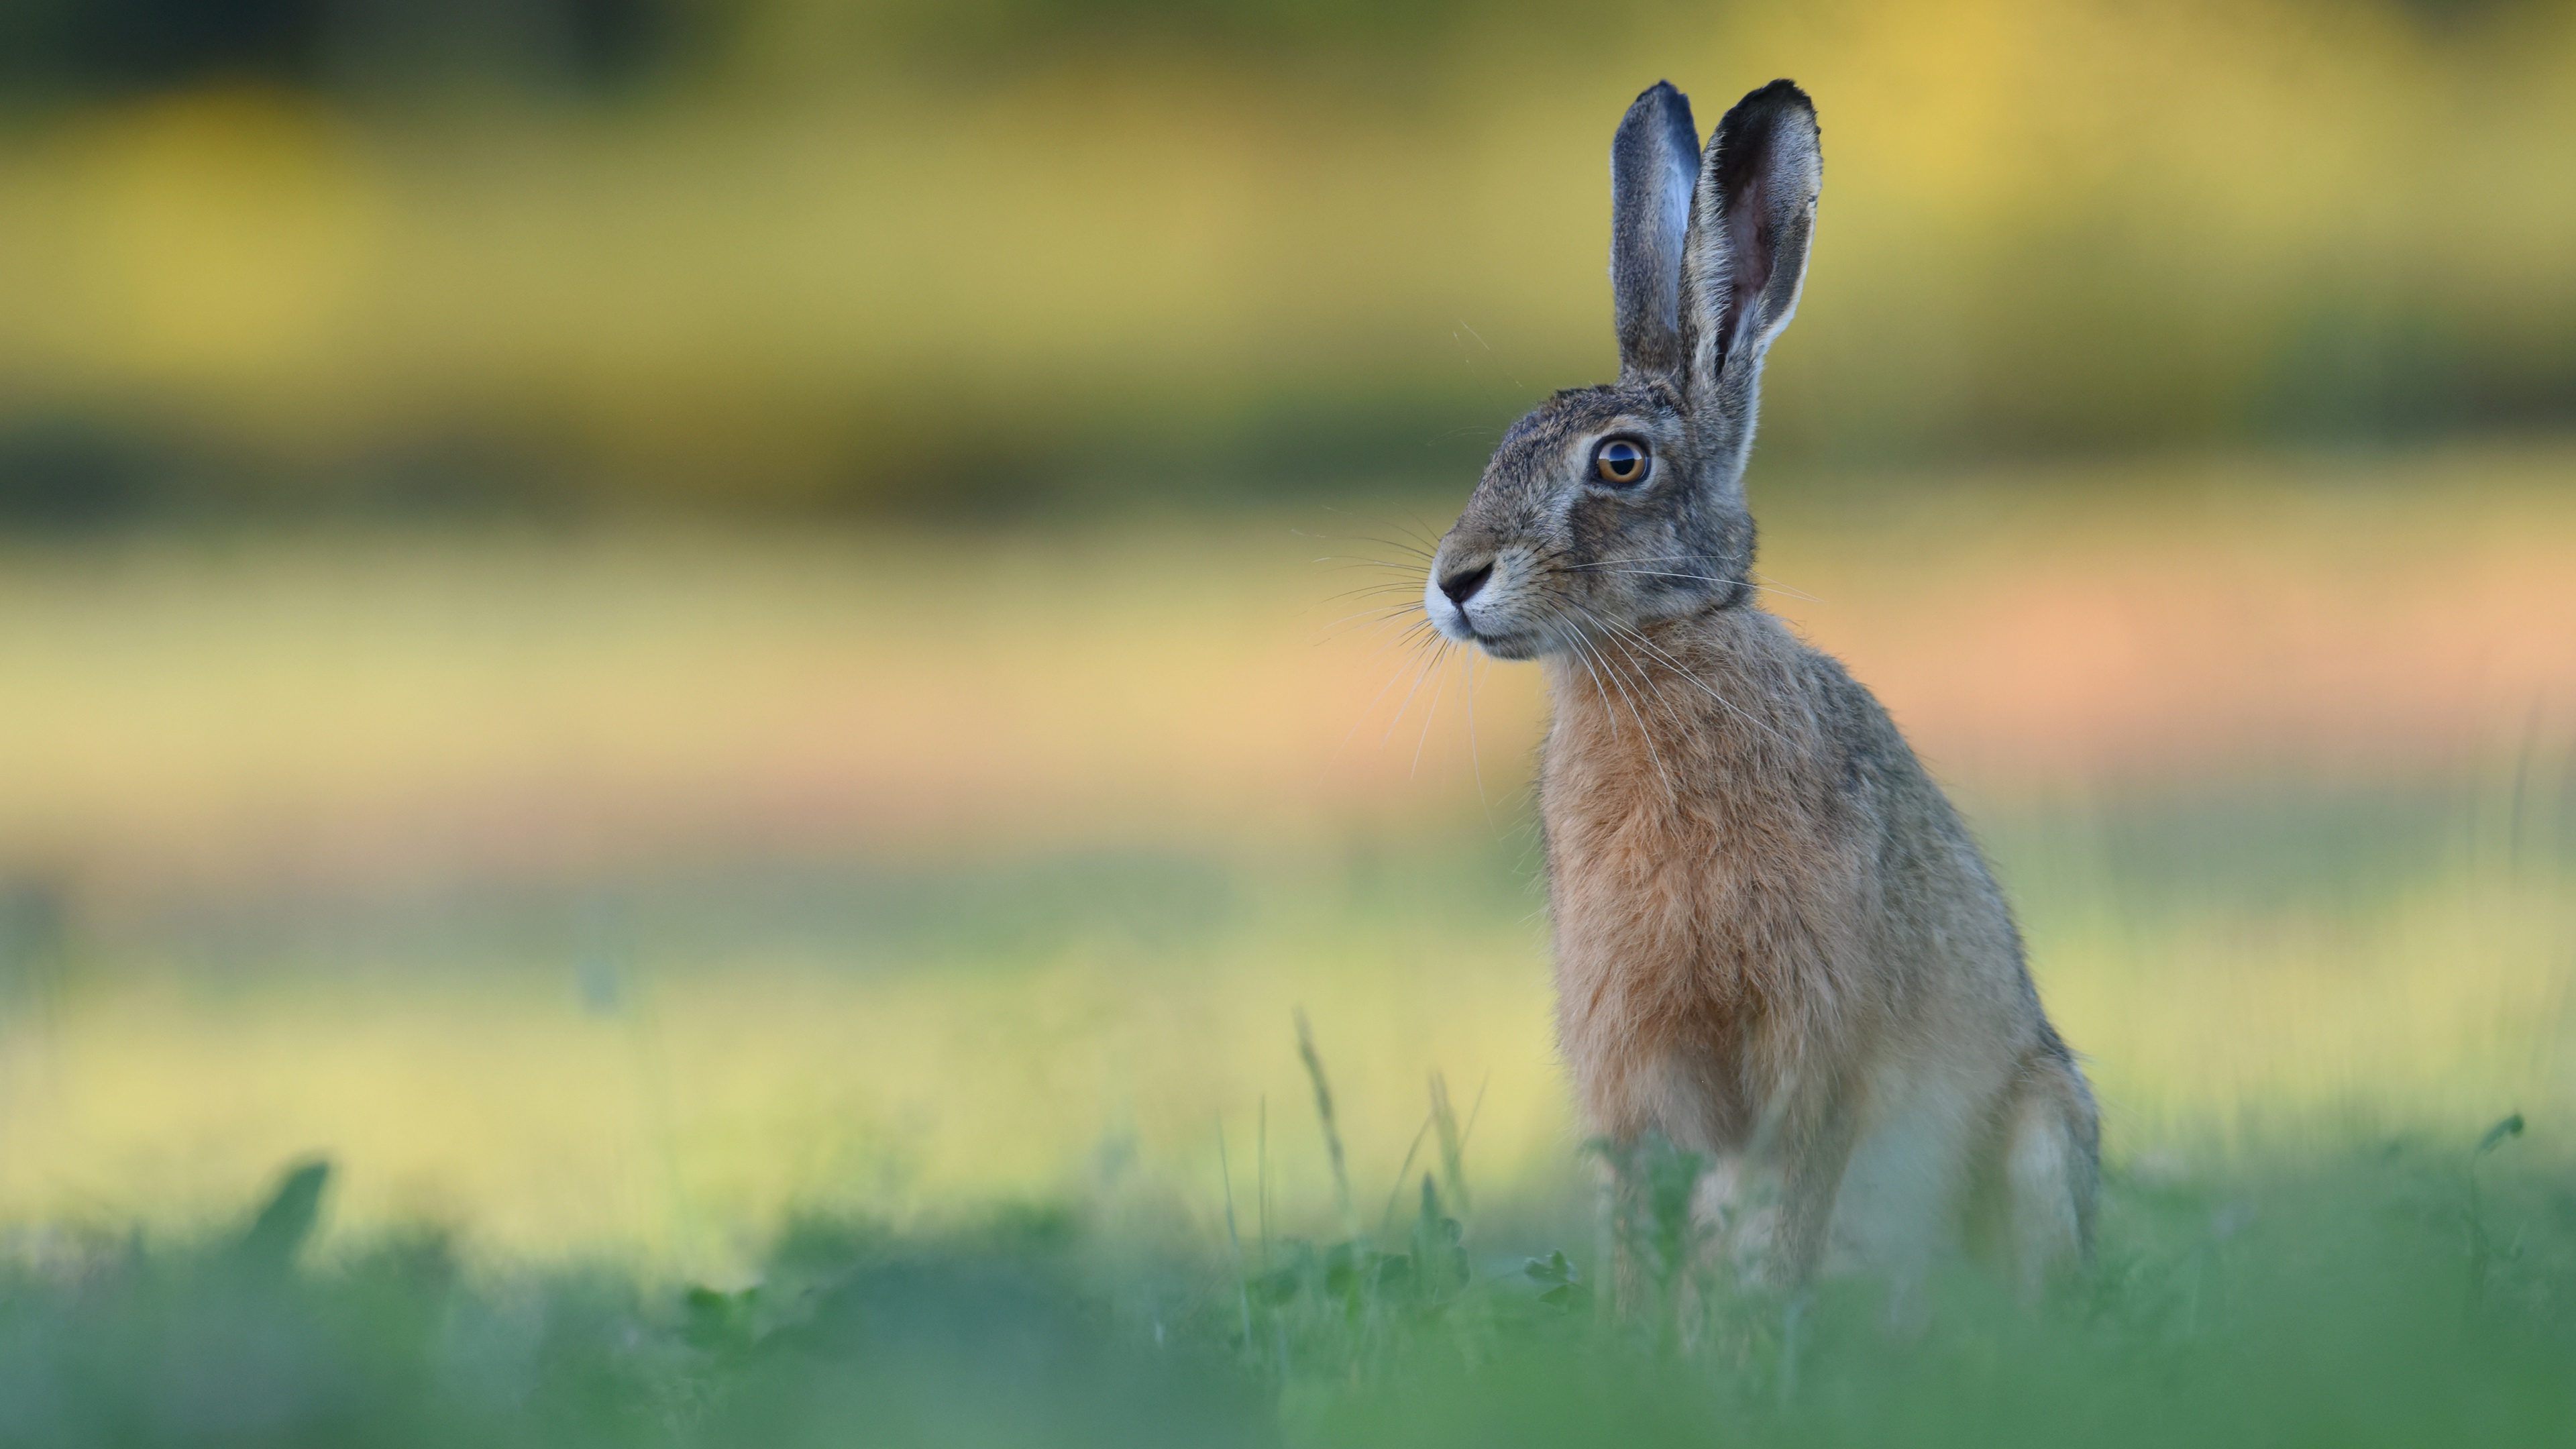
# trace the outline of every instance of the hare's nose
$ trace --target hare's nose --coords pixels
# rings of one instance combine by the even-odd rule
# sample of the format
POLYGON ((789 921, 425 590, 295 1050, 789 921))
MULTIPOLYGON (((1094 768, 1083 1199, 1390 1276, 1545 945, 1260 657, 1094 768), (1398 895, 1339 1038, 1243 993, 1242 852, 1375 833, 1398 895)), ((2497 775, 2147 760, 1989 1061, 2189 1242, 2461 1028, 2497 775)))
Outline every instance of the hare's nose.
POLYGON ((1472 568, 1456 571, 1439 580, 1441 591, 1456 605, 1463 607, 1469 600, 1491 577, 1495 565, 1489 560, 1472 568))

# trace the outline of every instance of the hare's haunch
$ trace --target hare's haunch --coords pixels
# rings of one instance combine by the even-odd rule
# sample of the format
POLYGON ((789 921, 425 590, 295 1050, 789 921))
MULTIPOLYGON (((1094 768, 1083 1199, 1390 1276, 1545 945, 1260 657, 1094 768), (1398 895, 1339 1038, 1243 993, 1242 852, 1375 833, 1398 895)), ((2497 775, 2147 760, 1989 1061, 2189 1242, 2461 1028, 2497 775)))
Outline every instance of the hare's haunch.
POLYGON ((1715 1164, 1698 1195, 1735 1256, 1784 1286, 1843 1262, 1908 1279, 1946 1249, 1992 1247, 2029 1292, 2087 1251, 2097 1179, 2097 1113, 2081 1070, 2040 1006, 2008 908, 1960 819, 1872 695, 1761 607, 1749 576, 1755 533, 1742 488, 1764 356, 1799 301, 1821 172, 1816 121, 1806 95, 1783 80, 1746 95, 1701 150, 1685 96, 1661 83, 1635 100, 1612 143, 1612 277, 1621 368, 1616 384, 1560 392, 1510 429, 1436 556, 1423 601, 1440 632, 1504 659, 1543 659, 1553 705, 1540 789, 1555 936, 1559 1037, 1590 1127, 1619 1145, 1657 1134, 1715 1164))

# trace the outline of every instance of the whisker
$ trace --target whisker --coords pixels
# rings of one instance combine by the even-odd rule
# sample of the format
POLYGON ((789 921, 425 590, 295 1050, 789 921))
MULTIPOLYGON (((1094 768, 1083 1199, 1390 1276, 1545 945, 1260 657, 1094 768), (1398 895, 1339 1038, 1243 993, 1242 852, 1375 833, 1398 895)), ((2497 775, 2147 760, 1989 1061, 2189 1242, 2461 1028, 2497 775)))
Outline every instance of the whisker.
POLYGON ((1410 548, 1417 544, 1426 557, 1436 548, 1437 538, 1417 519, 1409 522, 1380 515, 1357 513, 1329 505, 1322 505, 1323 511, 1359 519, 1372 525, 1402 532, 1409 531, 1422 536, 1415 539, 1414 545, 1398 545, 1390 542, 1388 546, 1410 548))
MULTIPOLYGON (((1320 505, 1320 510, 1347 519, 1355 519, 1369 526, 1391 529, 1399 532, 1418 531, 1413 525, 1404 520, 1378 515, 1359 513, 1329 505, 1320 505)), ((1332 537, 1336 535, 1310 532, 1306 529, 1292 526, 1289 531, 1292 535, 1302 537, 1332 537)))
POLYGON ((1316 564, 1330 564, 1345 568, 1376 567, 1414 577, 1422 577, 1426 571, 1424 562, 1399 562, 1362 556, 1326 555, 1313 558, 1309 561, 1316 564))
MULTIPOLYGON (((1677 792, 1670 774, 1653 742, 1652 734, 1636 707, 1634 696, 1627 686, 1625 678, 1602 652, 1597 642, 1592 645, 1592 651, 1610 673, 1640 732, 1641 742, 1645 745, 1668 804, 1677 804, 1677 792)), ((1579 605, 1573 606, 1590 617, 1590 611, 1579 605)), ((1615 711, 1611 716, 1615 736, 1615 711)), ((1605 697, 1605 710, 1609 708, 1605 697)))
MULTIPOLYGON (((1355 718, 1325 762, 1322 770, 1326 776, 1368 717, 1375 710, 1402 675, 1402 668, 1399 664, 1355 718)), ((1430 626, 1425 618, 1391 639, 1382 643, 1370 656, 1370 662, 1382 657, 1387 651, 1430 626)))
POLYGON ((1446 674, 1440 667, 1447 659, 1454 644, 1445 639, 1433 656, 1432 667, 1436 674, 1435 691, 1426 710, 1426 714, 1417 742, 1417 748, 1408 771, 1408 780, 1418 777, 1419 764, 1440 699, 1445 692, 1446 674))
POLYGON ((1679 661, 1632 627, 1594 616, 1596 620, 1616 632, 1623 633, 1676 671, 1679 675, 1745 723, 1768 735, 1785 749, 1794 749, 1789 740, 1722 695, 1679 661))
MULTIPOLYGON (((1568 564, 1559 566, 1574 570, 1608 568, 1631 564, 1656 563, 1693 563, 1718 564, 1724 561, 1717 556, 1705 552, 1675 555, 1647 556, 1605 561, 1597 564, 1568 564)), ((1748 565, 1746 569, 1747 574, 1769 581, 1763 587, 1811 602, 1824 602, 1815 596, 1796 589, 1766 572, 1748 565)))
MULTIPOLYGON (((1687 734, 1687 725, 1663 691, 1654 689, 1653 696, 1663 716, 1672 726, 1677 736, 1687 734)), ((1641 683, 1651 683, 1649 673, 1644 662, 1626 645, 1613 636, 1605 634, 1606 641, 1617 646, 1637 669, 1641 683)), ((1603 622, 1587 608, 1582 610, 1597 623, 1603 622)))
POLYGON ((1746 578, 1720 578, 1700 572, 1665 572, 1661 570, 1640 570, 1636 567, 1626 567, 1618 562, 1600 562, 1600 565, 1556 565, 1561 572, 1603 572, 1607 575, 1623 575, 1627 578, 1686 578, 1697 583, 1724 583, 1742 588, 1756 588, 1764 593, 1781 593, 1789 598, 1806 598, 1807 603, 1822 603, 1810 593, 1795 593, 1787 588, 1774 588, 1766 583, 1754 583, 1746 578))
POLYGON ((1747 572, 1772 581, 1772 585, 1785 594, 1812 602, 1823 602, 1822 600, 1798 590, 1757 569, 1748 568, 1747 572))
POLYGON ((1616 721, 1616 712, 1610 704, 1608 694, 1579 637, 1570 637, 1568 641, 1574 645, 1577 659, 1583 665, 1595 686, 1607 719, 1613 732, 1614 742, 1621 737, 1616 721))
POLYGON ((1420 685, 1428 673, 1432 662, 1439 656, 1436 650, 1417 670, 1412 683, 1389 724, 1381 740, 1381 748, 1390 741, 1394 730, 1400 722, 1411 701, 1418 693, 1420 685))
POLYGON ((1654 740, 1654 731, 1643 719, 1636 701, 1636 691, 1628 686, 1624 673, 1604 654, 1604 665, 1612 671, 1614 684, 1628 708, 1640 731, 1641 742, 1646 748, 1668 806, 1678 806, 1678 792, 1670 767, 1663 761, 1654 740))
POLYGON ((1704 552, 1672 555, 1643 555, 1599 561, 1603 563, 1642 563, 1665 562, 1670 563, 1693 562, 1716 564, 1725 562, 1721 556, 1704 552))
POLYGON ((1724 562, 1719 556, 1708 554, 1681 554, 1683 555, 1639 556, 1600 560, 1593 563, 1574 563, 1563 566, 1576 569, 1626 564, 1657 563, 1704 563, 1714 565, 1724 562))
POLYGON ((1354 620, 1365 618, 1375 618, 1384 623, 1419 608, 1410 601, 1357 611, 1322 625, 1326 638, 1316 641, 1320 644, 1330 639, 1331 631, 1354 620))
POLYGON ((1296 537, 1331 543, 1365 543, 1413 557, 1417 562, 1428 562, 1435 551, 1416 542, 1371 535, 1356 535, 1340 536, 1294 532, 1296 537))
MULTIPOLYGON (((1436 633, 1428 618, 1416 620, 1390 637, 1381 641, 1363 663, 1373 664, 1400 645, 1416 650, 1429 641, 1426 636, 1436 633)), ((1394 623, 1395 619, 1389 619, 1384 624, 1394 623)))
POLYGON ((1376 584, 1365 585, 1326 596, 1323 602, 1334 602, 1348 598, 1383 593, 1400 593, 1416 597, 1423 591, 1418 587, 1404 582, 1385 582, 1376 584))
POLYGON ((1417 565, 1428 563, 1433 554, 1417 545, 1402 541, 1375 537, 1361 537, 1349 541, 1369 543, 1411 557, 1417 565))
POLYGON ((1473 706, 1479 651, 1466 651, 1464 662, 1466 681, 1464 701, 1472 773, 1477 788, 1480 804, 1488 820, 1489 828, 1497 828, 1482 779, 1473 706))

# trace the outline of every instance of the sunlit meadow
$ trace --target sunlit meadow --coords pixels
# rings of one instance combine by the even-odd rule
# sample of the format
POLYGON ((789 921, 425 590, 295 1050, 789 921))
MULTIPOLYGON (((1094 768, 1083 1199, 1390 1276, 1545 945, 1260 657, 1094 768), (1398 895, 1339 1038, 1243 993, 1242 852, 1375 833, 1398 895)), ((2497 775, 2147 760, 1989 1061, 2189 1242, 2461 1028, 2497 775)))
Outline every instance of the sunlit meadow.
MULTIPOLYGON (((1531 670, 1426 656, 1381 615, 1426 502, 1334 509, 1016 532, 462 533, 149 540, 18 552, 0 589, 10 1012, 0 1210, 11 1222, 185 1225, 234 1208, 283 1161, 318 1152, 340 1164, 339 1233, 434 1221, 492 1254, 621 1256, 660 1272, 739 1276, 791 1215, 844 1212, 931 1223, 1005 1202, 1121 1202, 1210 1231, 1224 1201, 1218 1135, 1283 1223, 1328 1224, 1332 1187, 1290 1023, 1304 1009, 1333 1075, 1361 1196, 1384 1205, 1439 1072, 1472 1120, 1470 1160, 1497 1195, 1579 1204, 1588 1180, 1549 1041, 1543 917, 1525 788, 1543 708, 1531 670)), ((2550 487, 2566 456, 2528 451, 1878 480, 1762 479, 1771 601, 1881 691, 1997 853, 2045 993, 2103 1090, 2113 1162, 2150 1175, 2397 1132, 2455 1136, 2522 1109, 2539 1153, 2565 1155, 2571 968, 2568 713, 2576 676, 2576 511, 2550 487)))

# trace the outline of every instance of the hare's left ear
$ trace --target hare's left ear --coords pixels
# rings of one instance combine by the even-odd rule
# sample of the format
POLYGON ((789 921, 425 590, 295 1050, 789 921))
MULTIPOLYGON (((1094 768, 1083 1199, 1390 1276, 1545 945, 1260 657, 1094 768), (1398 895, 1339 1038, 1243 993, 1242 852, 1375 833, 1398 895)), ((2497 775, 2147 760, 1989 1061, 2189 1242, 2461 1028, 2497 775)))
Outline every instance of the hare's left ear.
POLYGON ((1617 129, 1612 148, 1613 227, 1611 269, 1621 374, 1678 374, 1686 360, 1679 306, 1683 245, 1700 164, 1700 146, 1687 97, 1665 80, 1637 96, 1617 129))
POLYGON ((1820 138, 1811 102, 1795 84, 1783 78, 1748 94, 1722 120, 1701 161, 1684 248, 1680 306, 1688 336, 1690 381, 1695 395, 1738 392, 1750 403, 1750 384, 1765 352, 1795 310, 1803 280, 1820 182, 1820 138))

